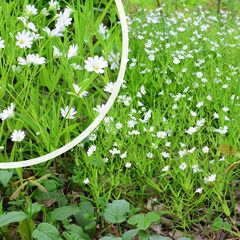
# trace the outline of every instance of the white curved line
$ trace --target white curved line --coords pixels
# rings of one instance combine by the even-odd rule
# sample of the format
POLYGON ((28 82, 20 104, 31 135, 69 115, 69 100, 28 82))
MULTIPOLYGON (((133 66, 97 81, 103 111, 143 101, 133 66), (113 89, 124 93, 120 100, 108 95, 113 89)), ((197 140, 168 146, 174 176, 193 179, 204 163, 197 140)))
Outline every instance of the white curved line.
POLYGON ((0 169, 7 169, 20 168, 34 165, 38 164, 43 163, 60 155, 66 152, 71 149, 78 144, 83 140, 92 132, 93 132, 100 123, 104 118, 112 106, 117 97, 121 87, 126 69, 128 58, 128 41, 129 43, 128 34, 128 30, 125 12, 124 11, 123 5, 121 0, 115 0, 118 9, 120 20, 122 31, 122 56, 121 61, 120 68, 117 80, 114 86, 114 89, 107 102, 104 108, 92 123, 77 137, 67 144, 56 150, 40 157, 35 158, 28 160, 16 162, 0 162, 0 169))

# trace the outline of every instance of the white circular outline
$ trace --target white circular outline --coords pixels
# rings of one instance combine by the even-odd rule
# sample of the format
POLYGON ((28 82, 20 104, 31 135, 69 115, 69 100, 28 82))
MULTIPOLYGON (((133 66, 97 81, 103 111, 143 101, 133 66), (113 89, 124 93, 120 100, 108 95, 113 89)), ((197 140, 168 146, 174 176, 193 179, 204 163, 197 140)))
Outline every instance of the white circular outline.
POLYGON ((104 118, 112 106, 116 99, 120 90, 123 80, 125 73, 128 60, 128 46, 129 42, 128 33, 128 28, 126 19, 126 15, 124 10, 123 5, 121 0, 115 0, 119 14, 122 31, 122 54, 120 68, 116 83, 115 84, 114 89, 111 94, 107 102, 104 107, 96 118, 81 134, 70 142, 58 149, 45 155, 35 158, 27 160, 16 162, 0 162, 0 169, 8 169, 21 168, 30 166, 35 165, 46 162, 68 151, 78 144, 87 137, 93 132, 104 118))

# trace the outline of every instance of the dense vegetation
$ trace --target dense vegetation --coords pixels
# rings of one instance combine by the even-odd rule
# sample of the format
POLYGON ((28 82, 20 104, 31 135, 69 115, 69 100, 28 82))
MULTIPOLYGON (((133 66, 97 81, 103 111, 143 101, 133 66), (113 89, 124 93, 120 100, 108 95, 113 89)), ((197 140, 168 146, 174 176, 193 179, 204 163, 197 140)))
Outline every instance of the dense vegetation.
MULTIPOLYGON (((73 150, 45 164, 23 169, 9 170, 0 170, 0 239, 64 239, 68 240, 83 239, 180 239, 240 239, 239 206, 239 117, 240 95, 239 89, 240 18, 235 14, 239 7, 236 1, 222 1, 222 9, 218 14, 217 1, 197 6, 196 1, 183 1, 177 5, 166 1, 149 1, 148 10, 136 7, 145 6, 140 2, 130 3, 128 18, 130 41, 129 62, 124 84, 114 106, 98 129, 73 150)), ((120 28, 114 3, 83 1, 79 4, 60 2, 60 10, 55 4, 51 10, 47 1, 37 1, 37 10, 46 8, 48 26, 53 29, 56 13, 68 11, 67 5, 72 9, 71 22, 67 28, 57 32, 64 35, 34 40, 30 48, 22 49, 15 36, 30 25, 16 18, 26 13, 26 2, 16 8, 16 1, 4 2, 0 8, 3 23, 0 30, 1 80, 1 144, 1 161, 17 161, 37 156, 62 146, 84 129, 95 116, 113 88, 119 66, 121 47, 120 28), (103 56, 101 60, 97 59, 98 66, 90 64, 93 56, 103 56), (30 53, 40 55, 36 58, 29 57, 31 63, 23 64, 30 53), (23 131, 12 136, 14 129, 23 131), (34 124, 43 132, 38 134, 34 124), (29 121, 31 115, 35 116, 35 121, 29 121), (13 37, 6 35, 7 31, 11 31, 13 37), (60 51, 54 51, 53 42, 60 51), (23 100, 28 107, 21 108, 23 100), (66 111, 67 102, 73 101, 66 111), (81 26, 77 31, 76 20, 81 26), (84 94, 78 87, 89 93, 84 94), (16 106, 12 111, 11 102, 16 106), (58 80, 52 88, 56 76, 58 80), (25 79, 31 79, 36 82, 30 82, 25 79), (89 88, 84 88, 87 81, 89 88), (89 21, 89 11, 92 17, 89 21)), ((30 19, 35 20, 40 33, 44 36, 44 15, 32 15, 30 19)))

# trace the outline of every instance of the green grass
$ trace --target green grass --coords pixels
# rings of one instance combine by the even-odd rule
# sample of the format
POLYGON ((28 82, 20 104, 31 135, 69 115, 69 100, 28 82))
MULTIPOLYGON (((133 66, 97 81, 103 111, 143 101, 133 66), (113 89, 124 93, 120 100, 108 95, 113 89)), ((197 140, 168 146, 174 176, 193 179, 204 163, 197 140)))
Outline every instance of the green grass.
MULTIPOLYGON (((240 133, 239 128, 239 109, 240 103, 239 80, 239 57, 240 51, 239 18, 233 13, 240 7, 237 2, 222 1, 222 9, 230 11, 218 15, 215 6, 196 7, 196 1, 186 2, 186 8, 176 8, 168 2, 164 8, 148 10, 140 9, 128 18, 130 42, 129 62, 124 84, 116 103, 98 129, 73 150, 45 165, 39 165, 24 170, 17 175, 23 178, 17 183, 18 178, 14 172, 2 172, 1 182, 12 176, 12 185, 4 188, 5 193, 1 206, 2 212, 18 210, 22 210, 29 216, 29 207, 33 203, 42 204, 40 214, 31 215, 28 220, 32 225, 30 232, 40 230, 39 222, 46 222, 55 226, 62 235, 70 225, 77 224, 82 227, 82 219, 73 218, 76 209, 71 206, 80 207, 83 219, 84 215, 92 225, 88 228, 83 228, 91 237, 97 239, 110 234, 115 237, 123 237, 124 232, 138 224, 127 220, 139 212, 139 221, 152 212, 152 204, 159 215, 151 219, 161 230, 161 235, 172 236, 175 231, 193 239, 200 236, 204 239, 220 239, 224 237, 240 237, 238 218, 239 169, 238 171, 240 133), (58 221, 51 218, 53 212, 63 210, 69 205, 69 216, 58 221), (117 209, 122 207, 122 221, 106 214, 115 204, 117 209), (127 202, 109 203, 117 199, 124 199, 131 204, 131 212, 127 202), (82 213, 86 208, 90 214, 82 213), (88 207, 82 207, 86 202, 88 207)), ((63 83, 46 92, 48 99, 43 99, 46 105, 40 106, 35 98, 44 93, 35 85, 31 86, 30 98, 26 100, 32 113, 36 110, 38 114, 33 116, 45 132, 46 126, 52 126, 51 131, 39 137, 38 145, 29 153, 30 143, 25 142, 28 154, 23 153, 19 159, 39 155, 56 148, 69 141, 94 118, 92 108, 106 100, 107 96, 103 91, 96 91, 115 79, 117 74, 108 69, 91 90, 91 97, 82 103, 64 93, 75 79, 95 79, 96 75, 81 71, 76 77, 69 67, 68 62, 63 60, 57 64, 64 78, 63 83), (90 118, 83 124, 73 120, 71 123, 59 120, 60 108, 64 103, 71 101, 74 106, 78 104, 81 114, 90 118)), ((116 9, 108 15, 111 33, 106 43, 100 37, 94 46, 91 41, 100 23, 101 14, 89 21, 89 10, 93 11, 93 5, 82 4, 82 11, 76 12, 75 20, 82 24, 81 30, 87 23, 86 32, 70 32, 76 39, 82 52, 78 60, 83 63, 85 56, 101 53, 106 58, 112 49, 119 52, 121 48, 120 30, 116 20, 116 9)), ((18 76, 5 73, 5 79, 13 79, 17 77, 23 81, 25 76, 35 79, 34 71, 23 70, 18 76)), ((138 229, 139 239, 149 239, 146 235, 158 234, 152 227, 147 229, 138 229)), ((16 118, 8 120, 8 126, 3 128, 2 136, 6 143, 9 136, 5 134, 8 128, 14 129, 16 118)), ((45 76, 55 76, 56 67, 53 63, 47 70, 45 76)), ((22 111, 17 119, 23 119, 25 126, 34 126, 34 122, 28 122, 22 111)), ((73 42, 70 36, 60 47, 66 48, 73 42)), ((16 229, 15 224, 4 228, 2 235, 6 236, 9 229, 16 229)), ((11 62, 10 53, 3 52, 5 61, 11 62)), ((4 106, 11 101, 5 96, 0 104, 4 106)), ((16 98, 21 106, 22 95, 16 98)), ((15 58, 19 54, 9 49, 15 58)), ((5 161, 6 155, 2 154, 1 160, 5 161)), ((46 78, 38 76, 40 82, 46 78)), ((52 44, 48 39, 45 46, 52 44)), ((19 152, 19 148, 15 146, 14 151, 19 152)), ((3 11, 10 17, 11 12, 3 11)), ((12 23, 13 28, 19 25, 12 23)), ((10 88, 13 95, 17 94, 10 88)))
POLYGON ((1 57, 3 60, 1 64, 1 99, 0 110, 6 109, 11 103, 15 103, 15 114, 14 118, 3 121, 0 134, 1 144, 5 148, 1 155, 1 161, 16 161, 28 159, 34 156, 40 156, 54 150, 67 143, 72 139, 77 136, 88 126, 97 115, 92 109, 98 105, 102 104, 107 100, 109 95, 103 91, 103 87, 112 79, 116 79, 117 71, 106 70, 104 75, 87 72, 84 68, 84 61, 88 57, 97 55, 102 56, 107 59, 111 51, 117 52, 121 50, 121 41, 117 39, 120 33, 120 28, 116 23, 116 8, 112 1, 108 2, 103 12, 99 7, 103 3, 90 1, 84 4, 74 3, 67 4, 61 1, 61 10, 68 6, 72 9, 72 23, 64 32, 64 37, 48 37, 43 30, 44 27, 54 28, 54 24, 56 12, 50 12, 47 17, 40 12, 43 8, 49 6, 41 1, 37 2, 36 7, 40 13, 38 15, 30 17, 29 21, 34 23, 42 39, 36 40, 30 49, 22 49, 16 46, 16 34, 24 29, 23 23, 16 18, 24 15, 24 9, 27 3, 26 1, 12 1, 8 3, 4 0, 0 9, 2 17, 0 24, 1 37, 5 40, 5 48, 1 50, 1 57), (36 53, 46 58, 46 64, 39 66, 20 66, 18 71, 13 71, 12 66, 18 65, 17 61, 18 57, 25 57, 29 54, 36 53), (78 50, 77 55, 70 59, 65 56, 58 58, 53 58, 53 46, 57 47, 63 54, 67 54, 69 46, 78 44, 78 50), (76 108, 77 113, 75 121, 63 119, 60 113, 60 109, 67 106, 76 108), (9 139, 11 134, 15 129, 25 131, 26 137, 21 143, 12 145, 9 139), (105 39, 98 33, 98 28, 101 23, 107 23, 110 27, 109 38, 105 39), (87 97, 79 98, 74 91, 73 84, 78 84, 81 88, 81 92, 86 91, 90 93, 87 97), (74 70, 71 64, 75 63, 81 66, 83 70, 74 70))
POLYGON ((102 125, 96 133, 97 139, 94 143, 86 142, 83 149, 88 149, 89 145, 96 144, 97 152, 89 158, 81 148, 77 151, 78 170, 73 171, 78 175, 80 184, 87 176, 91 182, 84 188, 90 195, 98 205, 99 197, 104 196, 111 199, 124 198, 136 203, 143 204, 151 198, 156 197, 159 203, 164 203, 172 213, 179 219, 174 226, 187 229, 192 225, 204 220, 210 222, 217 215, 231 217, 235 212, 234 189, 232 185, 238 178, 238 170, 225 173, 225 169, 237 159, 231 156, 222 156, 217 149, 223 144, 228 144, 239 149, 239 130, 238 126, 239 102, 239 69, 238 65, 239 45, 237 21, 231 14, 225 18, 198 9, 195 14, 183 11, 183 16, 178 18, 176 14, 163 11, 163 15, 158 10, 148 14, 149 18, 157 18, 158 24, 147 23, 145 14, 140 14, 130 20, 130 67, 133 58, 137 58, 137 65, 128 70, 126 77, 126 88, 122 90, 121 96, 129 96, 132 100, 128 107, 119 101, 109 115, 107 120, 112 119, 109 124, 102 125), (197 121, 205 118, 205 123, 192 135, 185 133, 189 128, 196 126, 197 121), (122 153, 127 152, 127 157, 121 160, 120 153, 112 156, 110 152, 115 146, 122 153), (169 135, 164 139, 158 139, 156 135, 158 131, 165 131, 169 135), (204 178, 216 173, 216 181, 205 183, 204 178), (174 55, 182 55, 184 59, 178 64, 173 64, 174 55), (226 134, 221 134, 213 131, 228 125, 228 130, 226 134), (155 61, 150 61, 145 50, 154 51, 155 61), (140 121, 150 109, 152 114, 151 118, 146 122, 140 121), (140 98, 137 94, 143 84, 147 93, 140 98), (205 24, 209 25, 209 29, 202 32, 199 28, 205 24), (179 167, 182 162, 187 163, 187 168, 183 171, 179 167), (192 169, 193 165, 198 165, 200 172, 194 173, 192 169), (132 119, 136 125, 132 128, 127 125, 132 119), (119 121, 124 126, 119 130, 115 126, 119 121), (204 154, 202 147, 209 146, 209 152, 204 154), (162 152, 169 152, 169 158, 163 158, 162 152), (148 41, 152 41, 152 46, 147 49, 145 45, 148 41), (182 33, 176 29, 183 26, 186 30, 182 33), (133 130, 139 131, 138 135, 128 134, 133 130), (185 155, 181 158, 178 151, 186 151, 185 155), (212 117, 215 112, 219 114, 219 120, 212 117), (162 169, 169 165, 169 171, 163 173, 162 169), (204 188, 201 194, 194 192, 199 188, 204 188), (190 115, 191 110, 197 113, 196 118, 190 115), (132 164, 131 168, 124 167, 128 161, 132 164), (197 72, 204 74, 201 78, 196 77, 197 72), (203 106, 199 108, 195 105, 203 101, 203 106), (147 153, 153 153, 152 159, 147 157, 147 153), (222 111, 224 107, 230 108, 226 112, 222 111), (189 23, 184 23, 185 18, 189 18, 189 23), (198 26, 194 26, 193 21, 199 22, 198 26), (166 146, 166 142, 171 142, 170 147, 166 146), (210 20, 209 16, 214 16, 215 20, 210 20), (175 32, 176 37, 168 33, 175 32), (108 162, 104 163, 104 158, 108 158, 108 162), (229 28, 235 32, 229 33, 229 28), (169 24, 175 19, 176 23, 169 24), (186 153, 194 149, 193 153, 186 153), (207 100, 210 95, 212 100, 207 100))

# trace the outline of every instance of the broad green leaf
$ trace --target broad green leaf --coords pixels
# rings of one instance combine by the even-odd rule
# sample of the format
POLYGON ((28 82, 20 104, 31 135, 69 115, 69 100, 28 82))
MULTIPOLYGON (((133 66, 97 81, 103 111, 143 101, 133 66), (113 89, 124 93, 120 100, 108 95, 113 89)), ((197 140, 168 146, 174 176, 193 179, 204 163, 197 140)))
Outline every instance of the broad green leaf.
POLYGON ((6 187, 11 178, 13 174, 13 170, 0 170, 0 182, 4 185, 2 186, 6 187))
POLYGON ((94 217, 94 209, 93 205, 89 202, 88 201, 84 201, 80 203, 78 207, 79 208, 79 212, 76 214, 74 216, 78 224, 82 227, 84 227, 88 225, 92 222, 92 217, 94 217))
POLYGON ((40 223, 37 228, 33 232, 33 238, 39 240, 61 240, 60 235, 58 231, 53 225, 46 223, 40 223))
POLYGON ((138 234, 139 230, 137 229, 134 229, 130 230, 126 232, 122 235, 122 239, 125 240, 132 240, 133 238, 134 237, 138 234))
POLYGON ((102 237, 104 238, 100 238, 100 240, 122 240, 122 238, 118 237, 102 237))
POLYGON ((137 225, 139 223, 144 221, 144 214, 137 214, 133 216, 128 220, 129 225, 130 224, 133 225, 137 225))
POLYGON ((230 230, 230 232, 232 228, 231 224, 225 221, 223 221, 223 219, 219 217, 217 217, 212 224, 212 227, 213 231, 218 231, 223 229, 226 230, 230 230))
POLYGON ((147 213, 144 220, 144 223, 147 227, 147 225, 150 226, 150 224, 159 220, 160 219, 160 215, 156 212, 151 212, 147 213))
POLYGON ((72 216, 78 213, 79 212, 79 208, 75 206, 63 206, 65 207, 61 207, 56 209, 50 213, 50 219, 53 221, 61 221, 65 220, 71 216, 72 216))
POLYGON ((120 223, 125 221, 126 219, 126 214, 130 212, 130 205, 127 201, 123 200, 116 200, 111 203, 108 203, 106 209, 104 213, 104 218, 109 222, 114 224, 116 223, 120 223))
POLYGON ((68 230, 65 232, 64 231, 64 236, 67 240, 70 239, 68 240, 73 239, 80 240, 90 240, 90 237, 84 232, 83 228, 74 224, 73 225, 69 225, 66 227, 64 227, 68 230))
POLYGON ((158 235, 152 235, 154 236, 150 236, 149 239, 150 240, 171 240, 171 238, 158 235))
POLYGON ((1 215, 0 218, 0 227, 2 227, 14 222, 20 222, 26 219, 27 216, 26 215, 24 212, 22 212, 12 211, 14 212, 10 212, 6 214, 1 215))
POLYGON ((147 230, 152 223, 158 221, 160 218, 159 214, 155 212, 150 212, 145 215, 143 214, 138 214, 132 217, 128 220, 128 223, 132 225, 137 225, 137 228, 141 230, 147 230))

